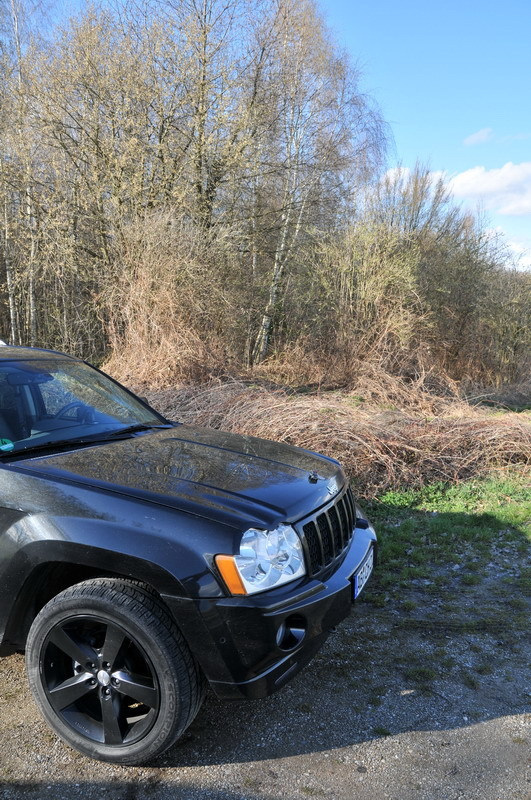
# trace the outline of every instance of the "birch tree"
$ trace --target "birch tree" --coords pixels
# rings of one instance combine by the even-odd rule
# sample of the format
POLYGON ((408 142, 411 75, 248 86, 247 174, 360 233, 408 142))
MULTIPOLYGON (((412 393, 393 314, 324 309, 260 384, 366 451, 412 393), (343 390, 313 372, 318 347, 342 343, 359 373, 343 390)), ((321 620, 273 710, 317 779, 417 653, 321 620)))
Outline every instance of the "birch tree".
POLYGON ((269 144, 265 152, 272 165, 272 177, 267 176, 257 191, 264 193, 275 221, 270 242, 271 269, 266 302, 253 351, 253 363, 260 363, 266 357, 287 272, 296 260, 298 248, 311 229, 335 224, 341 203, 348 197, 348 178, 366 178, 377 163, 383 151, 385 137, 382 122, 358 90, 356 76, 342 57, 336 54, 325 34, 314 4, 309 1, 280 0, 273 5, 271 18, 264 23, 272 32, 270 40, 274 55, 263 101, 272 109, 269 144))

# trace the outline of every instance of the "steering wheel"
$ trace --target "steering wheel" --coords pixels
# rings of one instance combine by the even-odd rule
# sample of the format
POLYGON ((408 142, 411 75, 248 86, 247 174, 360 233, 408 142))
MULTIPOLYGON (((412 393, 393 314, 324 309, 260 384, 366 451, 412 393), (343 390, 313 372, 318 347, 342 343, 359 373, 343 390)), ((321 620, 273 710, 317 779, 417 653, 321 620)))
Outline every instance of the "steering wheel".
POLYGON ((87 412, 91 410, 83 402, 79 401, 73 401, 66 404, 54 414, 54 418, 59 419, 64 418, 66 413, 71 409, 76 408, 85 409, 85 413, 82 417, 87 417, 87 412))

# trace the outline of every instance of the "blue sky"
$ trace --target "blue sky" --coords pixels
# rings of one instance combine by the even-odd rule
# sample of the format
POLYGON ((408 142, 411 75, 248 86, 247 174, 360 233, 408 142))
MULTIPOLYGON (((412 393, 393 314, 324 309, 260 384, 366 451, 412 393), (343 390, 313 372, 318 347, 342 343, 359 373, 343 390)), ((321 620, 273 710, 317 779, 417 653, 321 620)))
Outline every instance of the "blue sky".
POLYGON ((446 0, 442 2, 418 0, 319 0, 322 12, 338 43, 348 51, 362 73, 361 87, 376 100, 392 130, 395 146, 389 157, 390 168, 400 162, 406 167, 413 167, 417 159, 447 174, 457 201, 473 208, 480 206, 487 213, 491 227, 501 229, 515 252, 522 252, 522 265, 531 268, 531 0, 506 0, 500 3, 489 0, 446 0))

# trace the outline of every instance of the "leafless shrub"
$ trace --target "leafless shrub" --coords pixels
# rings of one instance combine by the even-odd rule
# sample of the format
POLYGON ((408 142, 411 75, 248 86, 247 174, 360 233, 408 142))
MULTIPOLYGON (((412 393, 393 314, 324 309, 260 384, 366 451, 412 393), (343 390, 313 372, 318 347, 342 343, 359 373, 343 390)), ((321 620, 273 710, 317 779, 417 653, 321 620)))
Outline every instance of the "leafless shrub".
POLYGON ((220 275, 227 257, 223 249, 223 236, 212 243, 191 221, 169 214, 154 214, 125 228, 121 240, 117 246, 116 265, 117 276, 106 288, 102 297, 108 316, 108 332, 111 354, 104 367, 120 380, 160 387, 171 385, 180 380, 201 381, 220 373, 230 361, 225 327, 222 323, 222 308, 226 313, 228 302, 224 297, 222 283, 211 279, 209 264, 217 262, 220 275))
POLYGON ((461 392, 459 384, 430 362, 430 352, 420 347, 411 355, 402 354, 401 362, 396 372, 389 369, 390 354, 380 342, 366 352, 366 358, 355 357, 353 347, 337 351, 317 352, 303 337, 249 373, 251 378, 267 380, 299 391, 305 387, 314 390, 344 389, 368 402, 384 407, 410 408, 432 414, 438 413, 448 399, 454 401, 460 398, 461 392))

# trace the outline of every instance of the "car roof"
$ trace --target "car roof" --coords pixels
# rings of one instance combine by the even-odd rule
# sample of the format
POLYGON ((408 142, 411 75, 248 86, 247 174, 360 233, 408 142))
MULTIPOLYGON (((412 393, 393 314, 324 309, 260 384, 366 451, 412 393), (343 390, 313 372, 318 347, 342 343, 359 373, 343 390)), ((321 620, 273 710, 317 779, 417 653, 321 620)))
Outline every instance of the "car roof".
POLYGON ((51 357, 56 358, 80 361, 79 358, 55 351, 43 349, 20 346, 6 345, 4 344, 0 346, 0 360, 49 360, 51 357))

